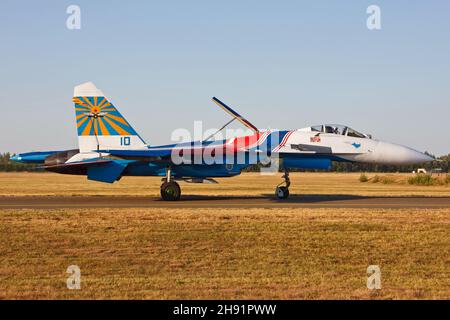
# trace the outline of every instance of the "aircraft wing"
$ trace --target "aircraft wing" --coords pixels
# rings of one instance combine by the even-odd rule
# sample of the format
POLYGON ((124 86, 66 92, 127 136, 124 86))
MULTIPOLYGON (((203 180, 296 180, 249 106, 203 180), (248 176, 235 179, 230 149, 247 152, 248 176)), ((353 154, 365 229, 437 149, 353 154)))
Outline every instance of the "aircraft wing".
POLYGON ((112 156, 116 156, 122 158, 122 159, 154 161, 162 160, 162 159, 170 157, 173 149, 171 148, 164 148, 160 149, 136 150, 101 150, 101 152, 107 153, 112 156))
POLYGON ((82 161, 53 165, 50 165, 38 167, 40 169, 55 169, 59 168, 78 167, 85 167, 91 165, 95 165, 107 163, 111 162, 113 160, 105 159, 94 159, 96 160, 82 161))
POLYGON ((177 156, 186 155, 203 154, 209 151, 212 153, 220 151, 223 154, 235 154, 239 152, 247 152, 247 150, 238 151, 235 146, 228 147, 225 145, 201 145, 197 146, 193 145, 191 146, 184 146, 170 147, 162 149, 134 150, 100 150, 100 152, 108 154, 122 159, 131 160, 146 161, 150 162, 165 161, 170 161, 172 156, 173 155, 177 156))

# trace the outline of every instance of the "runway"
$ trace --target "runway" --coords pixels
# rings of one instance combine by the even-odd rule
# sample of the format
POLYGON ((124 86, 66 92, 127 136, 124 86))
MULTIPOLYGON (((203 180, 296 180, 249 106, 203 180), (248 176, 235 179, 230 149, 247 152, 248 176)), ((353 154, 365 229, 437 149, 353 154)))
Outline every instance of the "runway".
POLYGON ((450 197, 369 197, 349 195, 305 195, 293 196, 285 200, 278 200, 272 195, 254 197, 225 197, 203 196, 184 196, 180 201, 172 202, 163 201, 158 198, 146 197, 93 196, 89 197, 79 196, 44 196, 0 197, 0 209, 46 209, 69 208, 238 208, 361 208, 450 208, 450 197))

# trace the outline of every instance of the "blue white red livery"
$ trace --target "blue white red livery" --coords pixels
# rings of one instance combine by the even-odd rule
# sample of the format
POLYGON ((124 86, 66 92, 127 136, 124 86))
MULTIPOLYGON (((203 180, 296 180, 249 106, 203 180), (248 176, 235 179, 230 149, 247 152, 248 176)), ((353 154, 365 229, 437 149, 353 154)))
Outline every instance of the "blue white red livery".
POLYGON ((87 175, 87 179, 109 183, 117 182, 123 176, 161 176, 163 181, 161 188, 161 195, 164 200, 179 200, 181 195, 181 189, 177 181, 194 182, 216 182, 212 178, 236 176, 249 165, 279 161, 284 171, 284 182, 275 187, 275 195, 282 200, 289 196, 289 170, 302 168, 313 169, 329 169, 333 161, 356 162, 395 165, 417 164, 433 160, 428 155, 401 145, 380 141, 342 125, 318 125, 295 130, 260 130, 246 119, 218 99, 214 97, 212 101, 233 117, 223 128, 236 119, 251 130, 254 134, 222 140, 209 140, 159 146, 150 146, 145 142, 116 108, 93 83, 88 82, 75 87, 73 101, 75 105, 75 113, 78 137, 78 148, 71 150, 22 153, 15 156, 11 160, 26 163, 40 163, 46 170, 64 174, 76 174, 87 175))

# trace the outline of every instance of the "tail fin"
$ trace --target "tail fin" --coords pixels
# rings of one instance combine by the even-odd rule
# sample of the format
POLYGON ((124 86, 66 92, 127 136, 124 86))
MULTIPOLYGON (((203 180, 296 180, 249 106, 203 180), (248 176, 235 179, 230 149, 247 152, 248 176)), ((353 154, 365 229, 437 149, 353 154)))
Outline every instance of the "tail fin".
POLYGON ((106 99, 101 91, 91 82, 88 82, 75 87, 73 101, 75 104, 78 138, 80 152, 89 152, 98 150, 117 149, 134 149, 145 148, 146 144, 143 140, 114 106, 106 99))

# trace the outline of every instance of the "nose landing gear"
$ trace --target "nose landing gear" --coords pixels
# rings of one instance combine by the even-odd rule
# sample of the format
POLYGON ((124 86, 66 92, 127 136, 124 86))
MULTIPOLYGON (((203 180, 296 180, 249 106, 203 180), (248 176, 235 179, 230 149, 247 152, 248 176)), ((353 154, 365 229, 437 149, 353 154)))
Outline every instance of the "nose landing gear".
POLYGON ((281 177, 285 180, 277 186, 275 190, 275 194, 278 199, 287 199, 289 196, 289 188, 290 184, 289 173, 286 169, 285 172, 283 176, 281 177), (281 186, 284 184, 285 184, 285 186, 281 186))
POLYGON ((160 193, 163 200, 168 201, 176 201, 180 199, 181 195, 181 189, 179 185, 176 181, 171 181, 171 171, 169 166, 166 171, 166 178, 163 178, 163 182, 160 188, 160 193))

